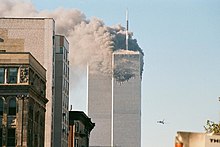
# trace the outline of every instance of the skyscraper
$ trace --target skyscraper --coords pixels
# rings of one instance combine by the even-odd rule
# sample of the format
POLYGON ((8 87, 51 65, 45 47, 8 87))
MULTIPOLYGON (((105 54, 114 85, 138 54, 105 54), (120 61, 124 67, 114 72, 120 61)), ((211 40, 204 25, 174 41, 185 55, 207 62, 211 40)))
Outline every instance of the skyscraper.
POLYGON ((112 93, 112 132, 112 146, 129 147, 140 147, 141 143, 141 67, 141 56, 139 52, 130 51, 126 50, 121 50, 113 53, 113 69, 112 88, 113 86, 112 93))
POLYGON ((91 135, 91 146, 109 146, 132 147, 141 147, 141 86, 142 58, 142 54, 137 51, 119 50, 112 53, 112 64, 110 68, 112 69, 112 73, 103 73, 100 71, 95 70, 91 68, 88 68, 88 114, 92 119, 95 124, 96 122, 96 127, 91 135))
POLYGON ((112 132, 112 77, 111 73, 104 73, 98 70, 92 66, 89 66, 88 69, 88 98, 88 116, 92 118, 92 120, 96 125, 90 138, 90 146, 110 146, 111 142, 112 132))
POLYGON ((0 50, 8 52, 30 52, 36 59, 46 70, 46 98, 49 100, 46 106, 45 129, 45 146, 50 147, 53 141, 52 136, 53 132, 52 127, 53 129, 53 111, 52 106, 54 98, 54 93, 55 73, 54 69, 55 63, 54 45, 55 25, 55 21, 51 18, 0 18, 0 36, 4 41, 4 45, 0 46, 0 50))
POLYGON ((53 132, 54 138, 54 145, 58 147, 67 147, 68 145, 68 129, 69 113, 68 109, 69 103, 69 61, 68 57, 69 49, 69 44, 65 37, 60 35, 56 35, 55 38, 55 86, 55 90, 54 111, 54 130, 54 134, 53 132))

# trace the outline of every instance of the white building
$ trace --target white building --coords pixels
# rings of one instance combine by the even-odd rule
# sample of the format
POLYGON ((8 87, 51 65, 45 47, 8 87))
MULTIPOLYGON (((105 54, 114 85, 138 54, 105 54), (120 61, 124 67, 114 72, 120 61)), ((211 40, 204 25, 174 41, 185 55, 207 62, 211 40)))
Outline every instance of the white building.
POLYGON ((103 73, 98 71, 91 68, 88 69, 88 113, 91 118, 96 125, 91 135, 90 144, 92 146, 109 146, 132 147, 141 147, 141 61, 142 55, 138 52, 131 51, 125 50, 120 50, 116 51, 112 54, 112 73, 103 73))

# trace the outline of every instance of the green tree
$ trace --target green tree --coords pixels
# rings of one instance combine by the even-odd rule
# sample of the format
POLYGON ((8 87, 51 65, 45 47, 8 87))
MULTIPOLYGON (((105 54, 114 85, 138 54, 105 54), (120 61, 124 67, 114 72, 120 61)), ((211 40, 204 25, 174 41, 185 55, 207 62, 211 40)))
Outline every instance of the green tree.
POLYGON ((208 120, 207 121, 206 126, 204 126, 204 127, 206 131, 206 133, 209 133, 220 134, 220 123, 216 123, 212 121, 208 120))

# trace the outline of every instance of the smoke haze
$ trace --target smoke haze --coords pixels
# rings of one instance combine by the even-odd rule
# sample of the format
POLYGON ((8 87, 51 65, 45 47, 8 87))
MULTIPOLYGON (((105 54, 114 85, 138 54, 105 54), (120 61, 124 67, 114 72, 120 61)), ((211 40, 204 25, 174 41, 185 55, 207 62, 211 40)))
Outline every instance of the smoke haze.
MULTIPOLYGON (((1 0, 0 11, 0 17, 47 17, 54 18, 56 27, 56 34, 65 35, 69 42, 70 46, 69 45, 70 51, 69 55, 70 65, 70 71, 71 75, 70 80, 71 87, 74 87, 77 79, 80 79, 81 72, 86 71, 83 70, 88 62, 98 70, 104 73, 111 73, 111 60, 112 52, 121 49, 125 49, 125 39, 126 29, 119 25, 112 27, 106 26, 102 20, 95 18, 89 20, 81 11, 74 9, 69 9, 59 8, 52 11, 37 11, 33 4, 27 1, 5 0, 1 0), (74 77, 78 77, 74 79, 74 77)), ((143 55, 143 51, 138 45, 136 40, 132 38, 132 33, 129 33, 129 50, 138 51, 143 55)), ((143 71, 143 59, 142 64, 141 71, 143 71)))

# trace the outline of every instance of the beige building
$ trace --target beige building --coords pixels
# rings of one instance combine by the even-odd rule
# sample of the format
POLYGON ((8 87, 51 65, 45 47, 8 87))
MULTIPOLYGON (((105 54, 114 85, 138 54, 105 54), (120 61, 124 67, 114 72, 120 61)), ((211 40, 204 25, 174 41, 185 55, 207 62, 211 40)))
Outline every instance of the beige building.
POLYGON ((89 141, 90 133, 94 127, 96 125, 90 121, 92 120, 83 112, 81 111, 69 111, 69 128, 68 143, 68 147, 89 147, 89 141))
POLYGON ((45 147, 53 146, 53 140, 52 136, 53 132, 53 111, 54 98, 55 70, 54 65, 55 67, 54 39, 55 31, 55 23, 53 19, 49 18, 0 18, 0 51, 13 52, 30 52, 36 59, 46 70, 46 96, 49 101, 46 106, 46 120, 45 129, 46 127, 45 134, 45 147))
MULTIPOLYGON (((6 147, 44 147, 45 120, 46 103, 49 101, 46 98, 46 71, 44 67, 29 53, 25 52, 0 52, 0 146, 6 147)), ((0 46, 4 43, 4 39, 0 37, 0 46)))
POLYGON ((188 132, 177 132, 177 134, 175 140, 175 147, 219 147, 220 145, 220 135, 216 135, 204 133, 188 132))

